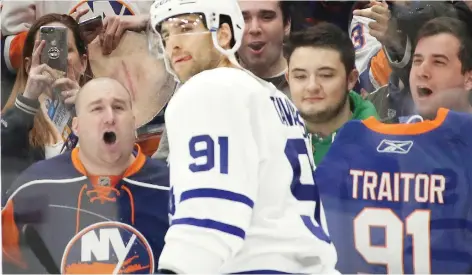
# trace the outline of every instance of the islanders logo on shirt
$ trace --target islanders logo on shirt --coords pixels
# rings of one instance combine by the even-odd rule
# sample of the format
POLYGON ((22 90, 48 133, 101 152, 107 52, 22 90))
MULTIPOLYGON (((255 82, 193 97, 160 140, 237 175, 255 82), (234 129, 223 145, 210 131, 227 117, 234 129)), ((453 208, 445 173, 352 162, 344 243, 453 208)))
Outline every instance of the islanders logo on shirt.
POLYGON ((97 15, 101 15, 102 19, 108 15, 134 15, 139 14, 139 10, 130 2, 132 1, 124 0, 92 0, 94 1, 86 0, 81 0, 75 7, 74 6, 70 12, 70 15, 77 10, 88 9, 91 11, 83 16, 81 20, 90 18, 97 15))
POLYGON ((118 222, 110 221, 112 222, 102 222, 91 225, 83 229, 71 239, 65 249, 61 263, 61 274, 150 274, 154 272, 155 265, 153 252, 148 242, 142 234, 132 226, 118 222))

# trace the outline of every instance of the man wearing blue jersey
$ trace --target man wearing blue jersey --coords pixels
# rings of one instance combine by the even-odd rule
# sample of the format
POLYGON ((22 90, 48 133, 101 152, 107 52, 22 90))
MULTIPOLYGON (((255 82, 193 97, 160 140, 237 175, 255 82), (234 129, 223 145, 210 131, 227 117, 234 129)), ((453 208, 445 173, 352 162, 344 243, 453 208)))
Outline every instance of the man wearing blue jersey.
POLYGON ((325 208, 330 234, 338 250, 339 261, 337 267, 342 273, 435 274, 458 274, 469 273, 472 269, 472 205, 470 201, 472 176, 472 117, 467 99, 471 84, 470 73, 472 44, 461 25, 454 19, 438 18, 429 22, 419 31, 420 39, 415 55, 413 78, 414 97, 419 113, 425 117, 423 122, 408 124, 383 124, 372 118, 362 121, 350 121, 341 129, 325 159, 317 168, 315 176, 325 208), (448 106, 464 112, 449 111, 440 106, 448 106), (432 44, 421 44, 429 40, 432 44))
POLYGON ((157 261, 164 245, 164 236, 168 228, 168 169, 164 162, 147 158, 135 142, 134 118, 130 93, 116 80, 105 78, 95 78, 80 89, 76 101, 77 116, 73 121, 73 131, 79 138, 79 146, 72 151, 47 160, 36 163, 22 173, 16 181, 2 210, 2 242, 4 271, 26 273, 74 274, 151 273, 156 271, 157 261))

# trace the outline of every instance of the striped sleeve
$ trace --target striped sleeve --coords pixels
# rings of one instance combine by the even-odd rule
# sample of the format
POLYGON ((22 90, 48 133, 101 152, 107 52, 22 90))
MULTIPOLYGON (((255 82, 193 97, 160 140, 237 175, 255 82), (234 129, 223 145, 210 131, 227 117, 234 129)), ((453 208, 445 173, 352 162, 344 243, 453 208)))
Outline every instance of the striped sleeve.
POLYGON ((23 32, 16 35, 12 35, 2 38, 2 47, 3 51, 1 61, 2 59, 2 67, 6 69, 12 73, 16 73, 21 64, 22 60, 22 54, 24 45, 26 38, 27 32, 23 32))
POLYGON ((369 33, 369 28, 368 24, 374 20, 364 17, 358 16, 354 16, 350 28, 351 39, 355 48, 356 67, 360 74, 359 78, 360 88, 362 88, 369 92, 373 92, 380 87, 388 83, 388 81, 391 71, 389 64, 381 45, 379 41, 369 33))
POLYGON ((172 193, 171 214, 173 214, 171 226, 166 236, 166 244, 159 262, 159 268, 172 270, 178 273, 217 273, 224 261, 237 253, 242 247, 251 219, 258 187, 257 177, 258 165, 257 149, 252 133, 249 111, 244 99, 244 89, 235 87, 236 79, 232 85, 213 79, 199 85, 188 84, 182 87, 172 100, 166 112, 166 123, 169 145, 169 158, 172 193))
POLYGON ((38 112, 40 105, 38 100, 32 100, 22 96, 23 95, 20 95, 16 98, 15 103, 15 107, 24 112, 31 115, 34 115, 38 112))
POLYGON ((368 24, 374 20, 364 17, 358 16, 354 16, 351 22, 350 33, 351 39, 355 48, 356 68, 361 72, 366 70, 373 56, 378 52, 381 47, 381 45, 379 41, 369 33, 369 28, 368 24))
POLYGON ((17 156, 19 152, 24 152, 25 148, 29 148, 29 131, 34 127, 34 118, 36 113, 40 107, 39 101, 31 100, 19 95, 15 102, 15 105, 3 113, 1 120, 1 150, 2 156, 17 156))
POLYGON ((389 78, 392 71, 384 50, 381 47, 376 54, 370 58, 367 68, 364 71, 360 72, 359 80, 361 87, 370 93, 373 92, 383 86, 388 84, 389 78))

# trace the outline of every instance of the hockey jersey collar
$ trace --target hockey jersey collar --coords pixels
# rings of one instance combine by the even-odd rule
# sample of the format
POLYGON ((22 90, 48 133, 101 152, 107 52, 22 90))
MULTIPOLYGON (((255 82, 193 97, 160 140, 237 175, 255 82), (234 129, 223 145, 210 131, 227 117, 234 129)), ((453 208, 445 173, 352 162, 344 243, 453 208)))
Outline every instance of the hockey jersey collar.
MULTIPOLYGON (((369 101, 365 100, 357 93, 353 91, 349 91, 349 101, 350 107, 352 114, 350 120, 363 120, 372 117, 375 119, 379 119, 374 105, 369 101)), ((312 134, 311 137, 312 149, 314 153, 314 158, 315 164, 319 164, 322 160, 329 149, 339 129, 327 136, 323 138, 312 134)))
MULTIPOLYGON (((140 171, 144 165, 146 161, 146 157, 142 152, 140 146, 136 143, 134 149, 133 154, 135 155, 135 159, 133 162, 127 169, 122 176, 122 178, 130 177, 140 171)), ((74 166, 77 171, 84 175, 88 175, 88 174, 85 168, 79 158, 79 153, 80 147, 77 147, 72 150, 71 156, 72 162, 74 166)))
POLYGON ((422 122, 410 124, 385 124, 379 121, 374 118, 369 118, 363 121, 364 125, 371 130, 375 132, 383 134, 402 135, 412 135, 423 134, 431 131, 439 127, 443 124, 447 117, 449 110, 444 108, 438 109, 436 118, 433 120, 426 120, 422 122))

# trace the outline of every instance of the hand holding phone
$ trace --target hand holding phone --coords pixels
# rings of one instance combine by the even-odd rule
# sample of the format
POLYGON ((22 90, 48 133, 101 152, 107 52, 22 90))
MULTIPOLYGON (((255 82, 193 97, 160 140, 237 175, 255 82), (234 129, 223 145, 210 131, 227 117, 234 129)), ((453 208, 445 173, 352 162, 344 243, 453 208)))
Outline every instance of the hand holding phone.
POLYGON ((79 23, 79 28, 87 44, 91 43, 99 34, 101 32, 103 25, 102 21, 102 17, 100 15, 83 21, 79 23))
POLYGON ((68 71, 67 77, 64 77, 56 80, 52 85, 53 88, 58 94, 63 102, 70 107, 74 106, 76 97, 78 92, 80 88, 78 81, 75 77, 75 73, 72 68, 69 68, 69 73, 68 71))
POLYGON ((53 77, 55 70, 51 68, 46 64, 41 64, 41 55, 45 48, 46 42, 41 40, 36 40, 34 46, 32 55, 30 68, 28 72, 28 77, 24 91, 23 96, 33 100, 37 100, 41 94, 45 94, 51 97, 52 95, 51 90, 51 86, 54 81, 53 77))
POLYGON ((42 26, 40 29, 40 39, 45 41, 45 46, 42 51, 41 56, 41 64, 47 64, 51 68, 63 72, 64 74, 67 72, 68 60, 68 30, 66 27, 58 26, 42 26))
POLYGON ((69 110, 69 106, 64 102, 65 100, 62 94, 64 88, 69 90, 70 82, 74 82, 73 84, 79 86, 74 81, 66 77, 68 69, 68 30, 66 27, 58 26, 44 26, 40 28, 40 34, 41 40, 44 40, 45 46, 41 54, 41 60, 42 66, 48 65, 54 72, 48 72, 49 76, 48 77, 52 79, 52 83, 50 83, 52 90, 52 95, 49 99, 48 117, 55 126, 57 130, 65 140, 70 132, 72 116, 69 110), (61 87, 64 85, 68 87, 61 87))

